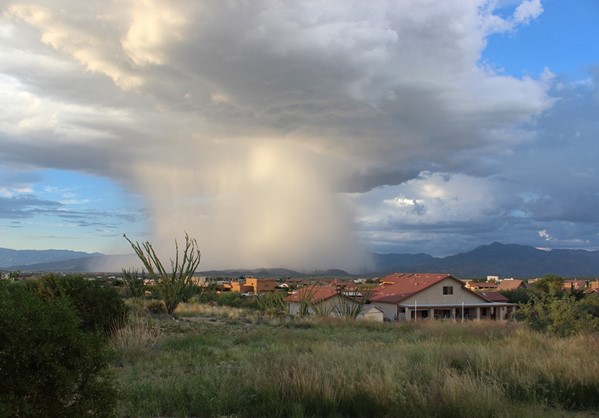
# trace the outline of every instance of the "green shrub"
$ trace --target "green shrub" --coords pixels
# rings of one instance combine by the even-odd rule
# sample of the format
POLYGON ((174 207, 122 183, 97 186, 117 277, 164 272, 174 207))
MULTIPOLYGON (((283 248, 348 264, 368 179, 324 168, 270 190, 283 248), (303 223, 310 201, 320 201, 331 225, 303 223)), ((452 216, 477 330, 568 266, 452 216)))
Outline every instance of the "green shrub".
POLYGON ((154 314, 166 314, 167 312, 166 306, 165 306, 164 302, 160 300, 153 299, 144 303, 145 308, 149 313, 154 314))
POLYGON ((274 292, 256 296, 255 301, 259 309, 268 315, 281 315, 287 313, 287 305, 283 300, 287 293, 281 292, 274 292))
POLYGON ((90 332, 96 332, 107 336, 113 331, 122 327, 126 322, 128 311, 127 307, 115 288, 99 281, 84 279, 80 276, 71 276, 61 277, 51 274, 45 276, 40 280, 33 283, 34 291, 44 297, 52 299, 65 297, 71 301, 82 321, 81 326, 83 330, 90 332))
POLYGON ((245 308, 260 309, 254 297, 248 297, 244 296, 239 293, 235 292, 222 292, 216 300, 217 304, 223 306, 227 306, 239 308, 245 308))
POLYGON ((107 367, 106 352, 99 336, 83 331, 80 326, 81 320, 68 298, 44 298, 24 286, 12 284, 0 283, 0 417, 27 416, 69 417, 74 416, 112 416, 116 401, 116 391, 107 367))
POLYGON ((127 290, 126 292, 128 297, 138 298, 144 296, 145 292, 145 280, 146 278, 144 270, 140 273, 134 269, 122 269, 122 276, 124 284, 127 290))
POLYGON ((578 301, 574 295, 569 294, 558 297, 547 293, 539 296, 532 295, 528 303, 520 305, 519 309, 516 314, 516 319, 521 320, 528 324, 533 330, 549 332, 561 336, 565 336, 584 331, 591 331, 599 329, 599 324, 590 311, 591 309, 586 300, 578 301))

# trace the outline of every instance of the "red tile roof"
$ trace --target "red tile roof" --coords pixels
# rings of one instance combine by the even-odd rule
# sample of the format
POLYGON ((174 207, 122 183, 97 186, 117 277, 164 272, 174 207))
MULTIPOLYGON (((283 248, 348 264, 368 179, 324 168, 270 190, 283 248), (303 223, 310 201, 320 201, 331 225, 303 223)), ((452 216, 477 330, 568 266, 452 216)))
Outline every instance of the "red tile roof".
POLYGON ((400 282, 405 282, 406 279, 413 279, 418 281, 429 280, 441 280, 452 276, 448 274, 424 273, 392 273, 378 280, 382 283, 387 283, 394 284, 400 282))
POLYGON ((397 303, 439 282, 448 278, 462 283, 457 279, 449 274, 407 273, 394 273, 379 280, 384 284, 375 290, 369 299, 374 302, 380 302, 397 303))
POLYGON ((297 302, 308 301, 312 303, 318 303, 331 298, 340 293, 335 287, 329 286, 307 286, 299 289, 295 292, 283 299, 286 302, 297 302))

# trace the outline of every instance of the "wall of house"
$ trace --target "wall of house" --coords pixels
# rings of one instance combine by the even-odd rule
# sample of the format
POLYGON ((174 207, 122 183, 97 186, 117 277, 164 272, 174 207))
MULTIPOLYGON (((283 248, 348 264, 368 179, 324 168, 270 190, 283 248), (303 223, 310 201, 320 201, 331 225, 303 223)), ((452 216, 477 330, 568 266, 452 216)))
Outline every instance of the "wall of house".
POLYGON ((269 278, 246 278, 245 285, 252 288, 254 293, 256 294, 268 292, 274 292, 276 284, 275 279, 269 278))
POLYGON ((373 304, 383 311, 384 319, 392 321, 398 319, 396 318, 397 314, 397 304, 380 302, 372 302, 373 304))
POLYGON ((358 315, 357 320, 362 320, 378 322, 383 322, 384 320, 384 313, 377 309, 373 308, 371 308, 358 315))

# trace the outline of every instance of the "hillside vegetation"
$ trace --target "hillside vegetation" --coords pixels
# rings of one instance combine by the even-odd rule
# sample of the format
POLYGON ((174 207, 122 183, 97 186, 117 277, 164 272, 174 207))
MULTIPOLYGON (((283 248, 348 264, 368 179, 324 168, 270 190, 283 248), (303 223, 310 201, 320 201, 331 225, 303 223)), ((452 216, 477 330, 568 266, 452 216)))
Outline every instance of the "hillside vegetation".
MULTIPOLYGON (((432 320, 407 323, 376 323, 311 316, 302 318, 288 316, 279 294, 252 298, 233 293, 194 288, 169 316, 162 295, 154 287, 145 289, 143 296, 131 297, 136 288, 77 277, 47 276, 35 281, 0 282, 0 382, 0 417, 19 416, 259 417, 570 417, 599 416, 599 334, 597 324, 599 297, 563 291, 559 277, 547 277, 526 294, 510 296, 529 300, 521 305, 522 322, 432 320)), ((132 283, 140 279, 132 273, 132 283)))
POLYGON ((123 392, 119 414, 126 416, 354 416, 511 417, 592 416, 599 406, 599 336, 595 334, 577 334, 566 338, 532 331, 522 324, 486 322, 427 322, 407 324, 382 324, 315 318, 298 320, 284 317, 267 317, 246 309, 186 303, 181 305, 175 313, 179 320, 144 316, 139 309, 135 320, 120 332, 122 338, 114 344, 116 372, 123 392))

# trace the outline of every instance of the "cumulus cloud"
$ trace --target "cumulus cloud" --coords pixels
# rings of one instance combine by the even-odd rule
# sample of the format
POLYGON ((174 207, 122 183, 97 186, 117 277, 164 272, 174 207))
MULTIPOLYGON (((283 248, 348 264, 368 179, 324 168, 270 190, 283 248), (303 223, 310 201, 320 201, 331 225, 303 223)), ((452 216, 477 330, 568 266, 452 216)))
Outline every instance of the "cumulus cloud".
POLYGON ((528 0, 524 1, 518 5, 514 13, 514 18, 516 22, 521 23, 528 23, 532 20, 536 19, 543 11, 543 7, 540 0, 528 0))
POLYGON ((339 199, 338 192, 364 193, 363 202, 383 189, 392 191, 378 202, 380 212, 366 216, 359 210, 359 225, 397 224, 402 225, 452 225, 488 217, 489 212, 506 210, 500 181, 484 179, 501 171, 501 164, 481 156, 506 155, 536 135, 535 119, 554 105, 547 77, 513 77, 500 74, 479 62, 489 34, 515 29, 540 15, 543 9, 539 0, 521 1, 511 18, 498 17, 491 1, 441 3, 431 0, 405 0, 398 2, 369 2, 340 0, 287 2, 271 0, 214 2, 134 0, 107 2, 39 1, 24 3, 14 1, 2 11, 0 52, 12 60, 0 64, 1 103, 0 123, 1 157, 7 161, 82 171, 112 178, 124 187, 145 195, 156 240, 169 244, 185 230, 200 238, 208 264, 227 266, 232 264, 316 266, 359 264, 360 250, 352 236, 350 208, 357 199, 339 199), (33 62, 47 63, 48 72, 40 72, 33 62))

